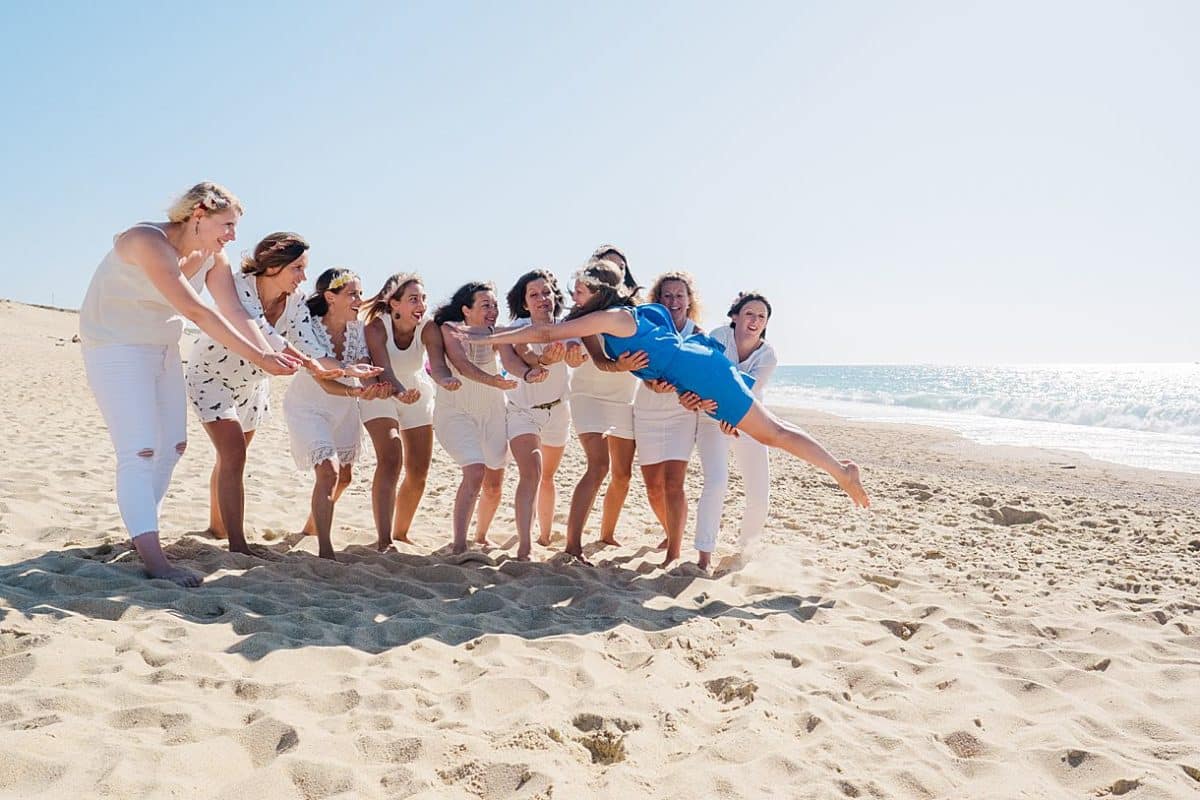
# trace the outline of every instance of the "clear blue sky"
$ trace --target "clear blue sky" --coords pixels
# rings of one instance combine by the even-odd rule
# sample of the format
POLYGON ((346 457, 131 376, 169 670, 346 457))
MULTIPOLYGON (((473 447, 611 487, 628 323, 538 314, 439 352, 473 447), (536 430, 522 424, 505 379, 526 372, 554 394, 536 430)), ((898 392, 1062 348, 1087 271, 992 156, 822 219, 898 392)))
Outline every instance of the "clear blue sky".
POLYGON ((0 296, 76 307, 113 233, 140 219, 160 219, 173 194, 206 177, 228 184, 248 205, 231 257, 274 229, 295 229, 311 239, 313 266, 347 265, 361 272, 371 292, 394 270, 418 269, 436 300, 467 279, 487 278, 505 288, 528 267, 549 266, 565 279, 602 240, 622 244, 643 283, 667 268, 695 273, 712 324, 738 289, 760 288, 775 304, 770 337, 790 363, 1174 361, 1197 360, 1200 227, 1200 4, 1193 2, 947 2, 347 4, 319 3, 0 3, 0 83, 6 114, 0 129, 0 296))

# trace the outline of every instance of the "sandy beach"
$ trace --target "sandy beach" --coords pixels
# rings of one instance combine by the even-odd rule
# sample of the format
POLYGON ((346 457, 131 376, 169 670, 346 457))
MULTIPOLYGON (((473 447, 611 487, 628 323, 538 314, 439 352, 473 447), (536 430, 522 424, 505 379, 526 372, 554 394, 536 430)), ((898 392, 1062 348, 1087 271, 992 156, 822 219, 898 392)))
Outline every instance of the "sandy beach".
MULTIPOLYGON (((296 534, 307 513, 312 478, 291 464, 279 402, 287 380, 273 381, 274 415, 249 448, 247 535, 270 551, 269 560, 228 554, 223 543, 205 536, 211 445, 190 411, 190 444, 166 502, 163 533, 170 557, 207 576, 194 591, 144 578, 116 510, 111 446, 83 376, 76 314, 0 301, 0 339, 6 342, 0 405, 0 797, 438 798, 922 798, 1200 798, 1200 476, 1122 468, 1066 453, 975 445, 943 430, 847 421, 810 412, 794 416, 836 453, 859 461, 874 507, 859 513, 822 473, 774 455, 769 531, 736 559, 740 494, 735 483, 712 576, 688 564, 667 572, 654 568, 659 532, 636 477, 614 548, 587 547, 596 568, 574 566, 535 546, 535 563, 516 563, 510 476, 492 537, 499 546, 460 566, 447 560, 449 516, 459 472, 439 449, 409 545, 391 555, 372 552, 369 455, 337 508, 333 532, 341 563, 316 559, 316 541, 296 534)), ((573 442, 559 473, 558 546, 568 498, 584 462, 573 442)), ((697 462, 687 481, 689 500, 701 492, 697 462)), ((684 559, 694 560, 689 523, 684 559)))

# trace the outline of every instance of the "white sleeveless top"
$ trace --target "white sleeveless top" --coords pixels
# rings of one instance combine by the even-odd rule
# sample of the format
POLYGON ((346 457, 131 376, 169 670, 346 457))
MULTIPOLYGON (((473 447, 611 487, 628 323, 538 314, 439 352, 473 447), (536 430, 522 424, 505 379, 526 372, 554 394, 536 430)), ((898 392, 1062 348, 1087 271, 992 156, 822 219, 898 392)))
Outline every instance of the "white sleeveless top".
MULTIPOLYGON (((774 348, 765 340, 743 361, 738 362, 738 352, 733 330, 730 326, 722 326, 709 335, 725 346, 725 355, 738 369, 754 378, 755 383, 751 390, 752 394, 761 401, 765 401, 765 389, 778 364, 777 357, 774 348)), ((712 419, 706 415, 702 415, 702 419, 712 419)))
MULTIPOLYGON (((571 395, 594 397, 601 400, 628 405, 632 405, 639 380, 629 371, 607 372, 598 368, 593 360, 590 358, 571 371, 569 389, 571 395)), ((602 339, 600 347, 604 348, 602 339)))
MULTIPOLYGON (((84 348, 115 344, 167 346, 178 344, 184 328, 184 319, 153 285, 142 267, 122 260, 113 248, 99 264, 90 283, 80 310, 80 336, 84 348)), ((216 261, 211 255, 187 281, 198 294, 202 292, 208 272, 216 261)), ((139 223, 131 228, 146 228, 156 231, 166 239, 166 233, 158 225, 139 223)))
MULTIPOLYGON (((504 392, 497 388, 471 379, 462 375, 447 358, 447 364, 452 375, 460 379, 461 387, 455 391, 450 391, 438 386, 436 396, 436 409, 452 409, 474 415, 484 415, 497 412, 504 414, 504 392)), ((465 341, 464 346, 468 360, 482 371, 492 375, 500 374, 498 355, 492 345, 465 341)))
POLYGON ((390 320, 386 316, 383 320, 385 326, 387 351, 392 372, 405 388, 415 388, 414 383, 424 377, 425 348, 421 337, 425 326, 430 323, 430 318, 425 318, 420 321, 413 332, 413 338, 408 347, 402 349, 395 343, 394 331, 390 320))
MULTIPOLYGON (((519 375, 514 375, 518 382, 518 387, 506 392, 508 401, 518 407, 528 409, 558 400, 566 400, 569 378, 568 368, 564 360, 544 368, 550 372, 544 381, 533 384, 525 383, 519 375)), ((532 352, 539 354, 548 346, 544 343, 534 343, 529 345, 532 352)), ((529 318, 514 320, 513 327, 524 327, 532 324, 529 318)))

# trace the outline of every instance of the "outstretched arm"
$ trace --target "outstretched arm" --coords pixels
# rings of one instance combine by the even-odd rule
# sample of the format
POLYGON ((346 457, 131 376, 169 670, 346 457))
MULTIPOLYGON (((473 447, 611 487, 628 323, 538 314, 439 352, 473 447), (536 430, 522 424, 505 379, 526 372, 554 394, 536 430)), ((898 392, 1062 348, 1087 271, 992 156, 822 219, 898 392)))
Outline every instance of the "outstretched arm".
POLYGON ((625 310, 616 308, 586 314, 577 318, 556 323, 535 323, 512 330, 485 335, 470 332, 467 337, 472 341, 497 345, 537 342, 549 342, 605 334, 624 337, 632 336, 636 331, 636 324, 632 315, 625 310))
POLYGON ((290 357, 261 350, 231 325, 225 317, 203 303, 183 274, 183 268, 196 269, 213 253, 195 251, 180 260, 164 238, 141 229, 134 229, 122 234, 115 247, 122 258, 141 267, 150 282, 174 308, 217 342, 271 374, 282 375, 294 373, 296 365, 290 357))

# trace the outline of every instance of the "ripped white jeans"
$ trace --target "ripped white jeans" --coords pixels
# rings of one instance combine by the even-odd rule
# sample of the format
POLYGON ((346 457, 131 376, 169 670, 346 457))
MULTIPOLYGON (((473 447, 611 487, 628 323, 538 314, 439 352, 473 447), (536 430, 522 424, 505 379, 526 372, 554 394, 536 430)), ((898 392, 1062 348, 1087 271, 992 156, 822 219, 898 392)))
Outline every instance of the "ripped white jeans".
POLYGON ((158 515, 174 469, 186 446, 186 400, 184 380, 178 346, 138 345, 104 345, 84 349, 83 358, 88 381, 109 431, 117 458, 116 481, 117 502, 124 523, 131 537, 159 531, 158 515))

